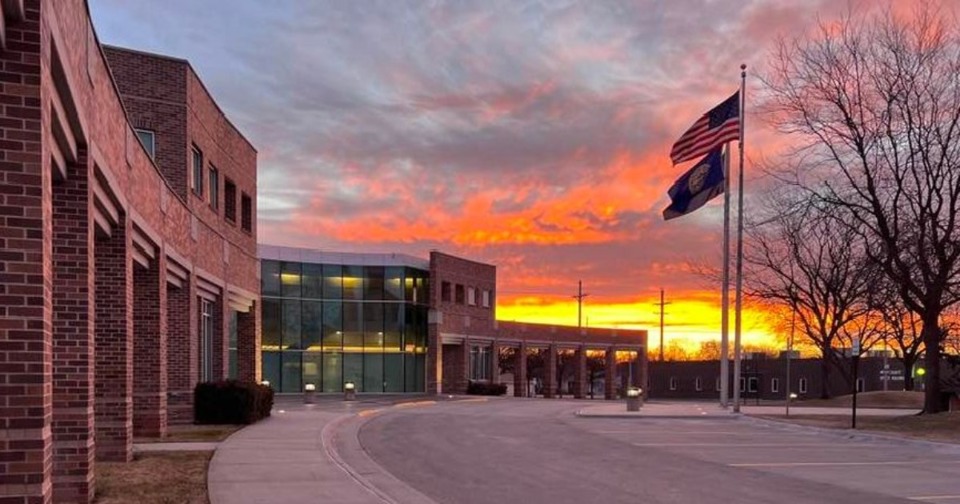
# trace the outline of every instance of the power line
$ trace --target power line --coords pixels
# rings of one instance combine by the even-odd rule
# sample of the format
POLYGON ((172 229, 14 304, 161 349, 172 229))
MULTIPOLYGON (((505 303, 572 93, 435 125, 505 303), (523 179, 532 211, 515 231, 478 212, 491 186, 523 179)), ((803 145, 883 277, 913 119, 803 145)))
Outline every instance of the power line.
POLYGON ((659 358, 660 362, 664 361, 664 317, 665 313, 664 308, 666 305, 673 304, 670 302, 665 302, 665 296, 664 289, 660 288, 660 303, 654 303, 654 305, 659 307, 660 323, 660 335, 659 358))
POLYGON ((589 296, 590 294, 583 293, 582 286, 582 281, 578 280, 578 294, 571 297, 577 299, 578 305, 578 328, 582 328, 582 303, 584 298, 589 296))

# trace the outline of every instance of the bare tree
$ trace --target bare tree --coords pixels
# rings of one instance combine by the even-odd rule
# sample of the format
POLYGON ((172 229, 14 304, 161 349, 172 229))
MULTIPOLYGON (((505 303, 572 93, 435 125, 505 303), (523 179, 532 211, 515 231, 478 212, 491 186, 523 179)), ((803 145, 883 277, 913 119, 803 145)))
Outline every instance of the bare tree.
POLYGON ((923 341, 920 336, 921 324, 919 317, 905 306, 894 285, 887 279, 883 279, 878 287, 877 306, 877 313, 880 318, 880 324, 881 338, 894 352, 898 360, 902 363, 904 371, 904 390, 912 391, 915 387, 912 371, 923 352, 923 341))
POLYGON ((830 398, 829 381, 831 370, 844 370, 837 347, 850 347, 854 338, 859 338, 863 348, 869 348, 878 339, 867 316, 871 309, 871 287, 877 272, 855 239, 856 235, 849 226, 838 225, 837 221, 850 216, 795 192, 782 191, 769 195, 761 221, 749 227, 746 246, 746 289, 749 296, 784 307, 796 314, 797 331, 814 345, 822 356, 820 397, 830 398))
POLYGON ((793 154, 796 182, 827 203, 846 210, 853 218, 850 225, 874 260, 894 283, 905 306, 919 316, 925 348, 925 413, 941 412, 939 349, 942 335, 938 323, 944 309, 960 301, 960 90, 960 31, 953 20, 928 2, 920 3, 911 17, 899 17, 891 12, 871 15, 851 14, 834 23, 822 23, 818 32, 780 43, 772 58, 770 75, 765 80, 771 121, 799 145, 793 154))

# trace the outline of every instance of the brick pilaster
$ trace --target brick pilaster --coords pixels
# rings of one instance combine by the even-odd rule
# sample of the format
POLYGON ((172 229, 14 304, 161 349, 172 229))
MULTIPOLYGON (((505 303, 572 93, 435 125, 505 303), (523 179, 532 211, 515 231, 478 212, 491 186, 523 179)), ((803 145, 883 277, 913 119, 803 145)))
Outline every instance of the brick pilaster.
POLYGON ((527 348, 525 343, 521 343, 517 349, 515 354, 514 371, 514 397, 526 397, 527 389, 527 348))
POLYGON ((426 368, 426 393, 435 395, 443 393, 443 352, 438 322, 435 318, 437 315, 431 310, 428 322, 427 343, 426 368))
MULTIPOLYGON (((41 148, 40 41, 40 14, 39 1, 26 1, 26 20, 6 23, 7 48, 0 52, 5 77, 0 85, 3 103, 0 113, 0 133, 4 141, 0 145, 0 500, 7 499, 13 502, 49 502, 52 495, 51 479, 52 463, 52 377, 52 200, 50 190, 52 181, 49 160, 44 161, 41 148)), ((42 133, 49 136, 49 128, 42 133)))
POLYGON ((254 303, 249 312, 237 314, 238 372, 238 379, 242 381, 250 381, 257 382, 261 381, 260 366, 261 324, 259 303, 254 303))
POLYGON ((196 364, 197 345, 193 330, 194 308, 195 298, 192 274, 180 288, 168 283, 167 290, 167 346, 168 366, 167 370, 168 390, 168 420, 170 424, 180 424, 191 423, 193 419, 193 388, 197 381, 197 368, 196 364))
POLYGON ((545 375, 543 391, 545 398, 555 398, 557 395, 557 346, 551 343, 545 350, 544 360, 545 368, 545 375))
POLYGON ((616 347, 610 347, 606 349, 605 384, 605 399, 610 400, 616 398, 616 347))
POLYGON ((229 338, 229 323, 227 322, 232 310, 224 300, 227 293, 223 291, 213 306, 214 326, 212 346, 213 350, 212 368, 214 381, 227 378, 229 366, 228 346, 229 338))
POLYGON ((576 399, 584 399, 586 396, 587 384, 586 347, 584 346, 580 346, 575 350, 574 359, 574 389, 573 394, 576 399))
POLYGON ((491 359, 490 382, 493 384, 500 384, 500 367, 499 344, 495 339, 490 345, 491 359))
POLYGON ((95 283, 95 417, 96 459, 108 461, 128 461, 132 459, 133 411, 132 393, 133 385, 133 271, 132 260, 128 252, 131 246, 131 223, 121 214, 119 224, 114 227, 109 237, 97 236, 94 253, 96 274, 95 283))
POLYGON ((136 336, 134 340, 134 433, 139 436, 162 437, 167 433, 167 370, 166 269, 165 256, 161 252, 150 264, 149 269, 137 264, 134 269, 134 329, 136 336))
POLYGON ((53 404, 53 431, 54 455, 52 479, 54 500, 61 502, 89 502, 93 500, 94 418, 93 370, 94 366, 94 272, 91 209, 90 171, 82 151, 78 165, 70 166, 66 179, 53 185, 53 404))

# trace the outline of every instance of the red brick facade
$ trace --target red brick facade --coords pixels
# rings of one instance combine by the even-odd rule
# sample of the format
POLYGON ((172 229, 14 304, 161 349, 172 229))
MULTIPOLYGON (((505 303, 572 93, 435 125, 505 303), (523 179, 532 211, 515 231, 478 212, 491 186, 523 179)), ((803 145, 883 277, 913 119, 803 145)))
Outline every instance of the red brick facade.
POLYGON ((558 395, 558 355, 560 351, 573 352, 574 358, 574 397, 586 397, 587 384, 586 369, 586 351, 605 351, 606 357, 605 396, 612 399, 617 392, 616 369, 616 351, 635 351, 640 371, 633 375, 633 385, 646 389, 647 365, 646 352, 647 332, 642 330, 618 330, 599 328, 584 328, 497 321, 495 312, 496 266, 471 261, 435 251, 430 254, 430 321, 428 329, 427 393, 465 394, 471 378, 471 351, 482 349, 491 355, 490 381, 499 381, 499 348, 508 347, 519 349, 515 353, 514 394, 523 397, 527 390, 527 352, 538 350, 546 354, 543 396, 550 398, 558 395))
POLYGON ((0 0, 0 234, 0 503, 90 502, 95 492, 94 460, 131 460, 132 434, 163 435, 169 423, 190 421, 192 389, 199 378, 201 329, 197 317, 200 295, 216 304, 209 356, 214 379, 228 376, 229 321, 236 312, 238 377, 258 381, 260 324, 256 303, 259 293, 256 241, 256 151, 229 122, 186 61, 99 45, 84 0, 0 0), (203 152, 202 190, 191 190, 192 148, 203 152), (134 128, 150 130, 155 138, 153 159, 141 143, 134 128), (249 199, 249 213, 227 217, 225 208, 241 209, 249 199), (225 201, 227 184, 234 188, 232 202, 225 201))

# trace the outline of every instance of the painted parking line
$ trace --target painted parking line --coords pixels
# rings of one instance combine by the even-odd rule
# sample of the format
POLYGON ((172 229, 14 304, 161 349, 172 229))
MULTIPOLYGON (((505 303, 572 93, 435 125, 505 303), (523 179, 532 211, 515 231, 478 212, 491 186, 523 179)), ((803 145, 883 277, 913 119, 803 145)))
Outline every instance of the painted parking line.
POLYGON ((357 413, 357 416, 362 417, 370 416, 378 413, 382 410, 378 409, 370 409, 368 410, 364 410, 357 413))
POLYGON ((779 462, 757 463, 740 463, 726 464, 731 467, 749 468, 754 467, 759 468, 770 467, 774 468, 779 467, 817 467, 840 466, 890 466, 920 464, 960 464, 960 460, 915 460, 911 461, 884 461, 862 462, 779 462))
POLYGON ((907 497, 911 500, 921 501, 928 502, 936 502, 954 500, 960 501, 960 495, 937 495, 933 496, 921 496, 907 497))
POLYGON ((877 448, 877 446, 869 445, 839 445, 836 443, 740 443, 732 442, 730 443, 631 443, 635 446, 642 447, 706 447, 731 448, 786 448, 809 447, 830 447, 847 449, 848 448, 877 448))

